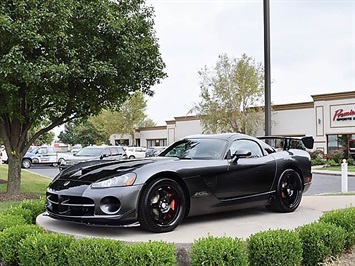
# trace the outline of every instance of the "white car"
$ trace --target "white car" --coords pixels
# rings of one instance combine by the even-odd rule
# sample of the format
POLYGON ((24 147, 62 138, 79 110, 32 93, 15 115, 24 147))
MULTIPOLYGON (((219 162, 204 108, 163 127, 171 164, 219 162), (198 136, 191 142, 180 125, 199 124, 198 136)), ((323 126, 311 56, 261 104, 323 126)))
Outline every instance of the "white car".
POLYGON ((145 158, 146 154, 146 148, 140 147, 127 147, 125 151, 128 159, 143 158, 145 158))
POLYGON ((0 163, 7 163, 8 159, 8 157, 6 151, 6 150, 1 148, 0 151, 0 163))

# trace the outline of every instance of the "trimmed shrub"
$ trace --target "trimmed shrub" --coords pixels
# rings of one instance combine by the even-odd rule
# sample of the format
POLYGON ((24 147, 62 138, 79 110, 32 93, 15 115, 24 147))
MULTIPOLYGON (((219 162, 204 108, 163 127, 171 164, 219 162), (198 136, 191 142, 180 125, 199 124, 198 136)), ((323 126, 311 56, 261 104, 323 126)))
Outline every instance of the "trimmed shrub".
POLYGON ((248 265, 248 258, 246 246, 245 242, 241 239, 228 237, 215 237, 209 236, 206 238, 202 238, 195 241, 192 246, 191 257, 191 265, 242 265, 248 265))
POLYGON ((26 222, 28 224, 32 224, 32 215, 30 210, 24 209, 18 206, 16 207, 11 207, 11 208, 4 211, 3 214, 11 215, 22 216, 26 222))
POLYGON ((123 245, 119 254, 120 262, 115 265, 130 266, 137 266, 135 265, 144 266, 166 266, 177 265, 175 253, 175 245, 160 241, 151 241, 146 243, 140 243, 123 245))
POLYGON ((1 261, 7 265, 19 265, 18 252, 20 249, 20 244, 22 240, 29 236, 39 234, 44 232, 40 227, 33 225, 21 225, 19 226, 11 227, 3 230, 0 234, 0 255, 1 261))
POLYGON ((332 256, 336 256, 344 250, 345 240, 345 230, 335 225, 320 222, 316 222, 299 227, 297 231, 301 240, 303 249, 303 257, 302 264, 306 266, 313 266, 326 261, 326 259, 332 256))
POLYGON ((337 166, 338 164, 332 159, 328 159, 326 163, 327 163, 328 166, 337 166))
POLYGON ((347 162, 349 166, 354 165, 355 165, 355 160, 353 158, 349 158, 348 157, 347 162))
POLYGON ((344 229, 346 233, 345 242, 345 249, 349 249, 353 246, 355 245, 355 207, 349 207, 349 208, 330 211, 324 214, 320 217, 319 221, 322 222, 333 224, 340 227, 344 229))
POLYGON ((250 265, 260 266, 258 265, 271 266, 280 265, 284 266, 291 265, 289 266, 301 265, 302 257, 302 244, 299 237, 297 233, 282 229, 272 230, 260 232, 250 236, 248 240, 248 245, 249 259, 250 265))
POLYGON ((322 150, 316 149, 318 150, 316 150, 309 152, 310 156, 312 160, 316 159, 320 159, 324 158, 324 151, 322 150))
POLYGON ((24 225, 26 224, 26 220, 20 215, 15 215, 3 213, 0 213, 0 232, 7 228, 19 225, 24 225))
POLYGON ((20 208, 28 210, 31 212, 31 218, 32 216, 31 224, 35 224, 37 216, 45 212, 45 199, 43 198, 39 200, 23 200, 19 206, 20 208))
POLYGON ((115 265, 119 264, 120 259, 118 256, 119 252, 122 247, 122 243, 119 241, 110 239, 88 238, 83 238, 72 242, 67 252, 68 261, 70 266, 83 266, 81 265, 90 266, 107 266, 115 265))
POLYGON ((339 165, 340 165, 342 160, 344 156, 344 152, 339 150, 335 150, 337 151, 333 151, 332 154, 332 158, 338 166, 339 165))
POLYGON ((311 160, 311 164, 312 166, 317 165, 324 165, 325 164, 325 160, 321 158, 315 158, 317 159, 313 159, 311 160))
POLYGON ((66 254, 69 248, 72 241, 73 241, 73 237, 68 236, 59 234, 40 234, 27 237, 27 238, 22 241, 21 247, 18 252, 18 254, 20 265, 32 266, 45 265, 58 266, 62 266, 69 265, 68 260, 66 254))

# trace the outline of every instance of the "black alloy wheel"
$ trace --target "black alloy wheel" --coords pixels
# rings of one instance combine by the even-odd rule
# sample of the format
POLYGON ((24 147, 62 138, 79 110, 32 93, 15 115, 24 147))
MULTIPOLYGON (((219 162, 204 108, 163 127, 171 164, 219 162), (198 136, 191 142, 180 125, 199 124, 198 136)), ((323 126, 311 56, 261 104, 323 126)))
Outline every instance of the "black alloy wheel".
POLYGON ((292 212, 297 209, 301 201, 302 197, 302 183, 301 179, 299 175, 295 170, 291 169, 286 169, 281 175, 278 184, 275 197, 272 203, 267 206, 268 209, 279 212, 292 212))
POLYGON ((156 179, 147 185, 143 192, 139 201, 138 212, 138 217, 141 227, 149 231, 159 233, 172 231, 180 224, 185 215, 186 206, 185 203, 186 202, 184 193, 180 185, 172 179, 168 178, 163 178, 159 179, 156 179))

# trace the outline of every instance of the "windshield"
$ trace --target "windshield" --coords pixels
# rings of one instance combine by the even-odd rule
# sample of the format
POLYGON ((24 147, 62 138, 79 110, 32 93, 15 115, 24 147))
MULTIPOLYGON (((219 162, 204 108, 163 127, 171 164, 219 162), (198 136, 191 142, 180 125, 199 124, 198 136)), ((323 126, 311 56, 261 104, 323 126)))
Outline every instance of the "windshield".
POLYGON ((81 149, 77 154, 76 152, 76 156, 84 156, 93 157, 100 156, 101 154, 102 148, 98 148, 89 147, 81 149))
POLYGON ((205 139, 186 139, 175 143, 159 154, 160 157, 177 157, 181 159, 220 159, 223 157, 225 149, 227 143, 225 140, 217 139, 205 139))

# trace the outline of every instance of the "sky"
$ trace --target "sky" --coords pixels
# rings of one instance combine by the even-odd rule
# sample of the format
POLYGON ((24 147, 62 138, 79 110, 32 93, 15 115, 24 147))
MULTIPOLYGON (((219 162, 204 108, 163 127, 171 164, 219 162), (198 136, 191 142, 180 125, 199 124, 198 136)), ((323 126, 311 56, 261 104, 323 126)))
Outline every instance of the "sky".
MULTIPOLYGON (((146 0, 146 5, 155 8, 155 29, 162 57, 166 65, 165 71, 169 75, 160 84, 153 86, 154 96, 147 98, 147 116, 160 125, 166 125, 165 121, 187 115, 190 109, 200 100, 199 71, 206 66, 211 69, 215 66, 219 55, 226 54, 230 57, 240 58, 243 53, 264 65, 264 42, 263 1, 215 0, 146 0)), ((273 104, 283 104, 312 101, 312 95, 349 91, 355 91, 355 0, 270 0, 270 31, 271 87, 271 100, 273 104)))

